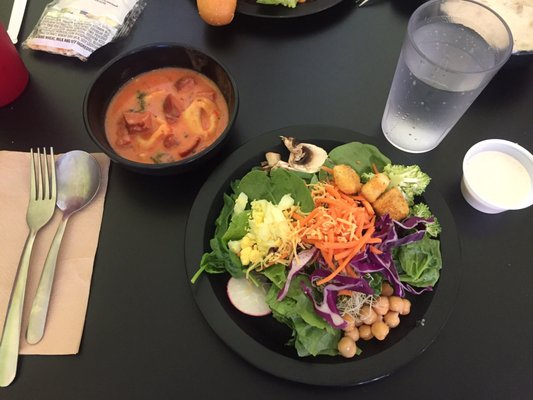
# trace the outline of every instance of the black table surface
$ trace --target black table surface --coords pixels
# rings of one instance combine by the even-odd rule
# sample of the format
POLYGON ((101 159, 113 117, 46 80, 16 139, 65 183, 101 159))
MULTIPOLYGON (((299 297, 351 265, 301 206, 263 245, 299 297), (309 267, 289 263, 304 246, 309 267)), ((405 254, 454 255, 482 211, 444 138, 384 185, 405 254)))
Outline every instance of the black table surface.
MULTIPOLYGON (((531 398, 533 391, 533 208, 488 216, 473 209, 463 199, 459 188, 463 155, 471 145, 486 138, 500 138, 516 141, 533 152, 533 63, 531 59, 503 67, 439 147, 429 153, 405 156, 430 174, 454 216, 461 245, 462 282, 453 312, 441 333, 427 350, 390 376, 373 383, 347 388, 328 388, 304 385, 276 378, 250 365, 223 343, 211 329, 196 306, 186 277, 183 258, 185 226, 194 197, 209 174, 208 168, 182 177, 147 177, 112 166, 80 354, 72 356, 21 356, 16 381, 0 391, 1 399, 163 399, 180 398, 277 399, 349 397, 408 399, 531 398)), ((150 1, 128 37, 96 51, 87 62, 17 47, 32 77, 22 97, 0 110, 0 149, 24 151, 36 146, 54 146, 57 153, 75 149, 98 151, 83 128, 82 103, 87 87, 100 68, 114 56, 140 45, 161 41, 186 43, 204 50, 221 60, 235 76, 241 100, 238 117, 223 152, 210 168, 244 143, 262 133, 291 125, 318 124, 338 126, 376 137, 382 135, 380 123, 408 18, 420 1, 376 0, 361 9, 348 0, 326 11, 306 17, 284 21, 238 15, 229 26, 216 28, 205 25, 198 15, 194 0, 150 1)), ((47 0, 29 1, 20 36, 23 41, 35 26, 47 0)), ((0 19, 7 25, 11 1, 0 3, 0 19)), ((386 154, 393 146, 381 149, 386 154)))

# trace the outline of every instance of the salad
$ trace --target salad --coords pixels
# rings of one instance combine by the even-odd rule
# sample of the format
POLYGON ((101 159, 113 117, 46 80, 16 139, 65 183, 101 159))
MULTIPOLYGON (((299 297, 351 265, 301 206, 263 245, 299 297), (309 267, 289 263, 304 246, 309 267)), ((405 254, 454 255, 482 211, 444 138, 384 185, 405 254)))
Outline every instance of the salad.
POLYGON ((210 251, 204 253, 198 270, 191 280, 192 284, 204 273, 229 273, 228 296, 238 309, 250 315, 262 316, 270 315, 293 330, 289 344, 294 346, 300 357, 323 355, 353 357, 362 352, 360 342, 366 340, 385 340, 390 330, 398 326, 402 317, 410 312, 411 304, 406 295, 417 296, 432 290, 439 278, 442 265, 439 237, 441 229, 439 222, 421 197, 431 179, 416 165, 396 165, 373 145, 356 142, 341 145, 328 152, 312 143, 300 143, 294 138, 280 137, 289 152, 288 161, 283 161, 280 154, 270 152, 265 154, 265 161, 232 183, 229 193, 224 194, 224 205, 216 221, 214 237, 210 241, 210 251))
POLYGON ((274 5, 284 6, 290 8, 296 8, 297 5, 306 1, 304 0, 256 0, 257 4, 274 5))

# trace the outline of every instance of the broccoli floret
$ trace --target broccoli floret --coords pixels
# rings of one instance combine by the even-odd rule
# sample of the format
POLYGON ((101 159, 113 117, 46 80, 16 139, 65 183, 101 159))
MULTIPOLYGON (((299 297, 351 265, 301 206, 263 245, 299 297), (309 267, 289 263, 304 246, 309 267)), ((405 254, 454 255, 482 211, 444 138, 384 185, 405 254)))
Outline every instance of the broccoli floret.
POLYGON ((422 218, 433 218, 433 222, 426 224, 426 232, 429 236, 433 237, 437 237, 440 233, 442 229, 440 224, 436 217, 432 213, 426 203, 417 203, 411 207, 411 215, 422 218))
POLYGON ((408 166, 400 165, 395 165, 388 164, 384 168, 383 172, 390 178, 390 187, 397 187, 402 191, 410 205, 412 205, 414 201, 414 197, 422 194, 430 182, 431 178, 427 174, 422 171, 418 165, 412 165, 408 166))
POLYGON ((363 183, 365 183, 369 181, 375 174, 372 172, 365 172, 361 174, 360 178, 363 183))

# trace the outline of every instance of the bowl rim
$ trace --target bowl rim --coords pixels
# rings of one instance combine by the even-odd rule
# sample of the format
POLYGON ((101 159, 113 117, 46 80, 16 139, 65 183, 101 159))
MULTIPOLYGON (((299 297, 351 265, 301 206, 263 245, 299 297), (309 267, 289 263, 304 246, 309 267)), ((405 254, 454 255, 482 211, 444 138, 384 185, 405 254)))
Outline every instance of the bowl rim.
POLYGON ((90 82, 85 93, 83 101, 83 117, 85 128, 93 142, 109 157, 114 161, 118 163, 134 169, 156 172, 188 165, 192 164, 209 153, 220 144, 225 139, 232 128, 236 118, 240 102, 238 90, 236 82, 227 66, 217 58, 211 54, 203 50, 191 45, 178 42, 162 41, 164 42, 153 42, 138 46, 114 57, 102 66, 97 72, 95 76, 90 82), (117 154, 109 144, 111 151, 104 147, 95 135, 90 127, 88 116, 88 100, 94 86, 106 71, 119 61, 137 54, 155 48, 180 48, 197 52, 207 56, 220 66, 227 76, 234 91, 234 101, 235 105, 232 111, 229 110, 228 123, 226 127, 213 143, 198 153, 175 162, 155 164, 143 163, 127 159, 117 154))
POLYGON ((529 166, 525 165, 522 161, 518 160, 526 169, 533 181, 533 176, 530 171, 533 170, 533 154, 517 143, 508 140, 500 139, 486 139, 472 145, 463 158, 462 169, 463 173, 462 182, 462 189, 467 192, 465 197, 468 197, 469 203, 480 211, 487 212, 497 213, 508 210, 519 210, 533 205, 533 190, 525 200, 519 204, 512 206, 506 206, 486 199, 480 196, 478 192, 474 190, 469 182, 468 174, 466 172, 466 167, 469 160, 474 155, 484 151, 501 151, 516 159, 513 154, 520 154, 529 161, 529 166), (471 201, 476 201, 476 205, 471 204, 471 201))

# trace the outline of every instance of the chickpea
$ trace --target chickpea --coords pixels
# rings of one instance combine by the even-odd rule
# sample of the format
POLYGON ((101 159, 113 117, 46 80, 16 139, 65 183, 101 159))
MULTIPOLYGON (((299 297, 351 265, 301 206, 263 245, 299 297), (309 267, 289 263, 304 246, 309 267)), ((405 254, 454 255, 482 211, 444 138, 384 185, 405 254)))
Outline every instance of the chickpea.
POLYGON ((373 333, 374 337, 381 341, 385 339, 389 332, 389 327, 385 322, 381 321, 376 321, 371 327, 372 335, 373 333))
POLYGON ((361 321, 365 324, 370 325, 376 321, 377 315, 375 311, 368 305, 364 305, 361 309, 360 316, 361 314, 361 321))
POLYGON ((347 325, 343 330, 346 332, 353 330, 355 327, 355 318, 350 314, 346 314, 342 316, 345 321, 346 321, 347 325))
POLYGON ((384 315, 388 312, 389 308, 389 298, 384 296, 379 296, 376 302, 373 307, 374 311, 379 315, 384 315))
POLYGON ((355 356, 357 349, 357 348, 356 344, 354 340, 347 336, 343 336, 338 343, 338 350, 341 355, 346 358, 351 358, 355 356))
POLYGON ((389 299, 389 309, 392 311, 400 313, 403 311, 403 305, 404 307, 403 299, 397 296, 390 296, 389 299))
POLYGON ((384 320, 385 324, 391 328, 394 328, 398 326, 400 322, 399 316, 399 312, 390 311, 384 316, 384 320))
POLYGON ((349 337, 356 342, 358 341, 360 337, 359 330, 356 326, 355 328, 349 331, 346 331, 344 335, 345 336, 349 337))
POLYGON ((369 340, 373 338, 373 334, 370 325, 363 325, 357 329, 359 329, 359 334, 361 339, 365 340, 369 340))
POLYGON ((393 295, 394 294, 394 290, 392 286, 387 282, 383 282, 382 285, 381 291, 381 295, 384 296, 388 297, 393 295))
POLYGON ((403 301, 403 310, 399 313, 402 315, 406 315, 410 313, 411 306, 411 302, 408 299, 404 298, 403 301))

